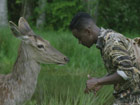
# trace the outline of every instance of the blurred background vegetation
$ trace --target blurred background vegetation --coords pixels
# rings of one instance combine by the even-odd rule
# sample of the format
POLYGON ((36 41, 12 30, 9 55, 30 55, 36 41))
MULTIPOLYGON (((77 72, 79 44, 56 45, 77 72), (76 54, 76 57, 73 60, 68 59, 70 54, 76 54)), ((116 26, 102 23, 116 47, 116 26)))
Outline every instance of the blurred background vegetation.
MULTIPOLYGON (((139 10, 140 12, 140 5, 139 7, 140 1, 138 0, 88 0, 0 0, 0 5, 5 5, 0 7, 1 9, 0 13, 1 11, 0 17, 6 17, 5 18, 5 22, 7 18, 7 20, 11 20, 15 22, 19 19, 20 16, 23 16, 31 22, 33 26, 37 26, 39 28, 43 28, 55 30, 68 30, 68 26, 72 18, 77 12, 84 11, 90 13, 99 26, 102 26, 108 28, 114 29, 117 31, 122 32, 127 31, 132 31, 139 32, 140 22, 140 15, 139 10)), ((3 19, 1 18, 0 19, 0 24, 3 19)))
POLYGON ((70 58, 70 62, 66 66, 48 65, 42 65, 42 69, 39 76, 36 90, 31 100, 24 104, 27 105, 111 105, 113 101, 112 92, 113 91, 112 86, 106 86, 97 93, 97 96, 92 95, 94 94, 85 95, 83 91, 84 91, 85 85, 87 78, 87 74, 90 74, 95 77, 100 77, 106 74, 106 71, 100 55, 100 51, 93 46, 93 47, 89 49, 81 45, 79 45, 77 40, 73 37, 71 33, 68 29, 69 24, 73 16, 78 12, 84 11, 89 13, 93 17, 99 27, 110 28, 122 33, 126 36, 131 38, 139 36, 140 30, 139 31, 140 23, 140 5, 140 0, 78 0, 0 0, 0 73, 6 74, 10 73, 17 56, 17 51, 20 41, 13 36, 8 26, 8 21, 11 20, 17 23, 20 16, 22 16, 26 18, 31 26, 37 34, 48 40, 53 46, 66 55, 70 58))

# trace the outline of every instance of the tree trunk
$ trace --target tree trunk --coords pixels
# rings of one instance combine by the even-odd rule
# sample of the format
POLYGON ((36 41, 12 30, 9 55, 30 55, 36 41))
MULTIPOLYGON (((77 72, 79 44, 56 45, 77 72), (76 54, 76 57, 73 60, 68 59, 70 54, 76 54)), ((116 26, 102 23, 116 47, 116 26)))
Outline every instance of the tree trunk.
POLYGON ((7 11, 8 13, 7 8, 7 0, 0 0, 0 25, 1 27, 6 26, 8 26, 8 20, 7 11))
POLYGON ((94 21, 96 22, 97 21, 98 13, 98 4, 99 0, 84 0, 84 4, 87 11, 90 15, 94 17, 94 21))
POLYGON ((45 13, 46 0, 39 0, 39 7, 40 11, 39 16, 37 19, 36 25, 38 29, 39 28, 40 28, 44 26, 46 16, 45 13))
POLYGON ((94 17, 95 22, 97 22, 98 18, 98 10, 99 0, 96 0, 95 5, 93 17, 94 17))
POLYGON ((32 0, 23 0, 22 3, 22 15, 25 19, 29 20, 31 18, 32 14, 32 9, 33 3, 32 5, 32 0))

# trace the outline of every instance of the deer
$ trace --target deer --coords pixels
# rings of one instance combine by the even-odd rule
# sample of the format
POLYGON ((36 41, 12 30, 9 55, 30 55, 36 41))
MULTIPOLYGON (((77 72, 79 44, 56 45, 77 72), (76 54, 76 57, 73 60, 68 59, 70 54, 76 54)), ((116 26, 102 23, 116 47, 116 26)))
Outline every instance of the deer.
POLYGON ((27 100, 30 100, 35 90, 37 84, 37 80, 41 67, 40 65, 41 63, 46 64, 53 64, 62 65, 66 64, 69 60, 68 57, 67 57, 50 45, 49 41, 48 41, 42 38, 38 35, 36 35, 29 25, 27 21, 22 17, 21 16, 18 22, 18 27, 14 22, 10 21, 9 22, 9 26, 12 32, 15 37, 21 40, 21 42, 18 51, 18 55, 16 60, 13 66, 12 70, 10 74, 2 75, 0 75, 0 105, 20 105, 24 104, 27 100))

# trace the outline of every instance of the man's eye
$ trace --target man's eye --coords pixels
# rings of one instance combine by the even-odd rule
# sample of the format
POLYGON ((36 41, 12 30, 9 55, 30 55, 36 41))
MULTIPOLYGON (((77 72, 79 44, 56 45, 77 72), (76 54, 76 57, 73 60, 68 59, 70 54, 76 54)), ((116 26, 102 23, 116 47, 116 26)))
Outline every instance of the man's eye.
POLYGON ((42 45, 37 45, 38 48, 44 48, 44 46, 42 45))

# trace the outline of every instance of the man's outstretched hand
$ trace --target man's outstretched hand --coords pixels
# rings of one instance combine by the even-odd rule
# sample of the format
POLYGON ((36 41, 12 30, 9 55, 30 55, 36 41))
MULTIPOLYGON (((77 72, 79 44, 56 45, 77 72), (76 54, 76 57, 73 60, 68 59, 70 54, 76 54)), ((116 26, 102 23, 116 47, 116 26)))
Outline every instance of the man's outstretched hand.
POLYGON ((113 85, 121 82, 125 82, 125 80, 119 75, 118 74, 116 71, 114 74, 108 75, 101 78, 94 78, 89 75, 88 74, 88 79, 86 83, 86 86, 85 93, 88 93, 92 91, 95 93, 104 85, 112 85, 113 83, 113 85))
POLYGON ((97 93, 98 89, 99 91, 102 86, 98 84, 99 82, 97 78, 92 77, 89 75, 88 74, 88 79, 86 83, 86 86, 85 93, 88 93, 93 91, 96 96, 96 91, 97 93))

